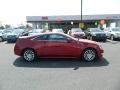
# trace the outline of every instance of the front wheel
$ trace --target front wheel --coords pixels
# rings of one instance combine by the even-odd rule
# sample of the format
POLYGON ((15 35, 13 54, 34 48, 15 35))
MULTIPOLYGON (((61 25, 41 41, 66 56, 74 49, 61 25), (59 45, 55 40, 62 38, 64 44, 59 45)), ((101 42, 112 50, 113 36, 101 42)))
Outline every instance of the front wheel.
POLYGON ((82 60, 90 62, 91 61, 95 61, 93 60, 97 59, 97 54, 95 50, 93 49, 86 49, 85 51, 84 49, 82 56, 82 60))
POLYGON ((114 39, 114 35, 111 35, 110 39, 113 41, 114 39))
POLYGON ((26 61, 31 62, 35 60, 36 58, 36 52, 35 54, 34 50, 30 49, 26 49, 25 51, 24 49, 23 56, 23 57, 26 61))

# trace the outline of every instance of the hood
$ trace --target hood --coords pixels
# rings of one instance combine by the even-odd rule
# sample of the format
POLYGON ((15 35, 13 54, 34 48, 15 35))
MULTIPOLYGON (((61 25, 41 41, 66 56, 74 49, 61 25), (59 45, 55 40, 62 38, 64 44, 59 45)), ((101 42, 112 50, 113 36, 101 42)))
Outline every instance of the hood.
POLYGON ((97 42, 86 39, 79 39, 80 42, 93 44, 99 44, 97 42))
POLYGON ((92 32, 92 34, 107 34, 104 32, 92 32))

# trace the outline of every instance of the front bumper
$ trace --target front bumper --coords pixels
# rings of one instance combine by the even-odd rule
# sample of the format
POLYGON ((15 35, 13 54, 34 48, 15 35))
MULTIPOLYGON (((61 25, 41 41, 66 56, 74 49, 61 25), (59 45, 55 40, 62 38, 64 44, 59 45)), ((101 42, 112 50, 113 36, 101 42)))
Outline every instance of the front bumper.
POLYGON ((103 58, 103 55, 104 51, 102 47, 100 46, 99 50, 97 51, 98 53, 97 52, 98 58, 99 59, 103 58))
POLYGON ((92 36, 92 39, 95 40, 106 40, 107 38, 107 36, 92 36))

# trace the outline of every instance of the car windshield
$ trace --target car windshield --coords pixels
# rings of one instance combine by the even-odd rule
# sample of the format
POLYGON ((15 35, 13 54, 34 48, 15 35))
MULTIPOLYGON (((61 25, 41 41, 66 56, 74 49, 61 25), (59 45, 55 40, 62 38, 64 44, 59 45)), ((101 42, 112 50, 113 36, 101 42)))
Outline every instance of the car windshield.
POLYGON ((53 29, 53 32, 63 32, 63 30, 61 29, 53 29))
POLYGON ((42 33, 43 31, 43 29, 34 29, 33 28, 32 33, 42 33))
POLYGON ((111 30, 115 32, 118 31, 120 32, 120 28, 116 28, 114 29, 111 30))
POLYGON ((78 28, 74 29, 72 29, 72 32, 82 32, 82 30, 78 28))
POLYGON ((14 29, 12 33, 19 34, 23 33, 25 31, 22 29, 15 29, 15 31, 14 29))
POLYGON ((104 32, 102 30, 98 29, 92 29, 89 31, 94 32, 104 32))

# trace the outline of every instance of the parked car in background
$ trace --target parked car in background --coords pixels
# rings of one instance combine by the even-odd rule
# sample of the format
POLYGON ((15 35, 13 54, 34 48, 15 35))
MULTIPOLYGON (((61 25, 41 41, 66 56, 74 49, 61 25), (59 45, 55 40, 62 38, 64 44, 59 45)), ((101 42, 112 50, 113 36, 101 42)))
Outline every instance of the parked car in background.
POLYGON ((21 56, 27 61, 34 61, 37 57, 46 58, 81 58, 83 60, 88 61, 92 61, 97 60, 101 58, 102 58, 103 52, 104 52, 101 46, 96 42, 89 40, 81 39, 77 39, 70 36, 66 34, 60 33, 45 33, 37 35, 33 36, 23 37, 18 38, 17 42, 16 43, 14 49, 14 53, 17 55, 21 56))
POLYGON ((103 30, 107 33, 107 37, 112 40, 119 39, 120 41, 120 27, 115 27, 117 28, 107 28, 103 30))
POLYGON ((52 32, 55 33, 64 33, 63 29, 52 29, 52 32))
POLYGON ((38 34, 43 33, 46 31, 43 29, 35 29, 31 30, 31 32, 29 34, 29 36, 38 34))
POLYGON ((24 29, 14 29, 12 32, 7 35, 7 42, 16 42, 17 38, 21 36, 26 36, 26 33, 24 29))
POLYGON ((5 29, 3 32, 2 37, 5 42, 7 39, 8 34, 12 32, 14 30, 12 29, 5 29))
POLYGON ((89 29, 85 31, 86 37, 87 39, 92 40, 98 40, 96 41, 100 40, 105 41, 107 40, 107 36, 105 32, 104 31, 99 29, 100 28, 87 28, 89 29))
POLYGON ((68 33, 69 35, 74 37, 75 38, 85 38, 85 33, 79 28, 72 28, 72 29, 68 31, 68 33))
POLYGON ((0 30, 0 42, 4 41, 3 40, 3 37, 2 37, 4 30, 0 30))

